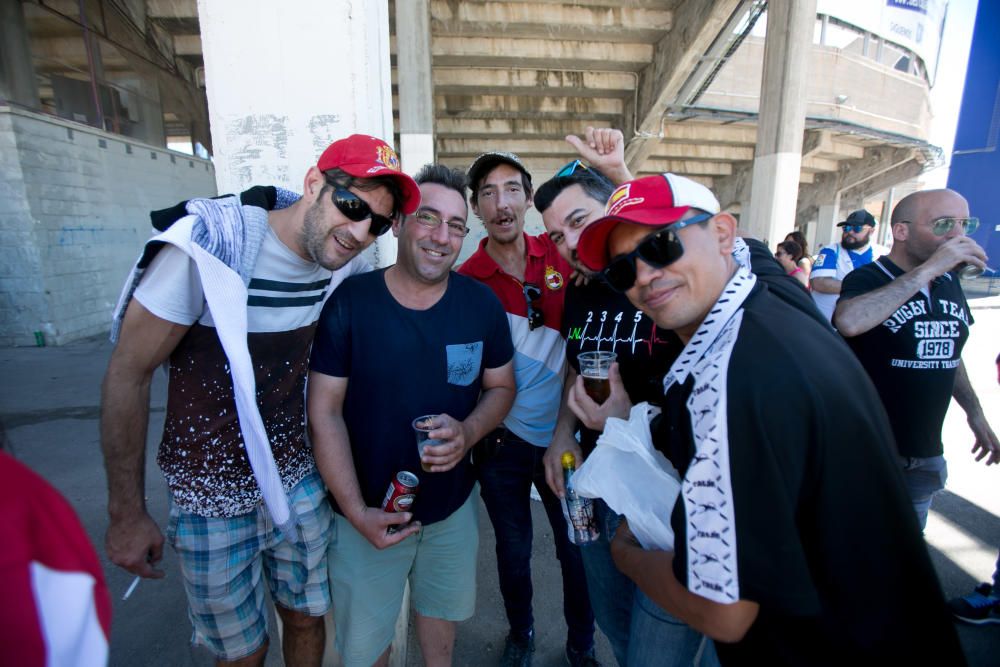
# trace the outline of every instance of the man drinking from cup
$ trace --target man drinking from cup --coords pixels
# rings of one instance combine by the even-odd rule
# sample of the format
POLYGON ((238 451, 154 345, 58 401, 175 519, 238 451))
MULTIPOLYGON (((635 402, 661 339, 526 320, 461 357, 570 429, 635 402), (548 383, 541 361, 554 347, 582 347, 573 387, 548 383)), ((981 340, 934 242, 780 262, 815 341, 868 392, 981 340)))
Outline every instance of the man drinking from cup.
POLYGON ((893 211, 891 221, 894 243, 889 254, 846 275, 833 321, 872 378, 890 419, 906 486, 922 529, 925 525, 933 496, 944 488, 947 472, 941 436, 944 418, 953 396, 966 413, 975 441, 973 448, 976 459, 991 465, 1000 461, 1000 443, 990 427, 960 357, 973 320, 956 272, 966 267, 985 268, 986 252, 969 235, 975 232, 980 220, 969 216, 968 202, 957 192, 945 189, 916 192, 902 199, 893 211))

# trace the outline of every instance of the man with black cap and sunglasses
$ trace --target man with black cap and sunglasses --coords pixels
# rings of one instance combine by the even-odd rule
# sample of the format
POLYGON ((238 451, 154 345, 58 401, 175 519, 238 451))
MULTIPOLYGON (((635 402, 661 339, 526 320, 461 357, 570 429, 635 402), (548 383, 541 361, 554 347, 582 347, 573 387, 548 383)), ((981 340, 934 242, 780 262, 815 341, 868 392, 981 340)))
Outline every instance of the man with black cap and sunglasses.
MULTIPOLYGON (((681 491, 673 507, 666 506, 675 535, 673 551, 642 550, 624 521, 611 544, 615 562, 656 604, 715 640, 721 664, 964 664, 964 658, 895 463, 890 429, 873 387, 847 346, 822 322, 775 293, 732 256, 737 224, 706 188, 683 177, 665 173, 628 182, 612 193, 605 216, 583 231, 577 249, 581 262, 598 271, 662 328, 675 331, 685 347, 663 379, 662 413, 651 424, 653 442, 682 474, 681 491)), ((621 384, 612 376, 611 398, 599 405, 590 400, 579 381, 571 390, 570 405, 588 426, 602 430, 607 417, 627 418, 630 403, 621 384)))
POLYGON ((891 422, 906 487, 923 530, 934 494, 943 489, 948 475, 940 432, 952 397, 963 408, 975 440, 972 453, 988 466, 1000 462, 1000 445, 985 416, 960 357, 973 320, 959 280, 959 271, 967 266, 985 269, 986 253, 969 235, 976 231, 980 219, 970 216, 967 200, 951 189, 914 192, 898 202, 891 219, 894 242, 889 254, 847 275, 833 321, 870 375, 891 422))
POLYGON ((810 284, 812 296, 817 306, 827 319, 831 321, 844 277, 854 269, 872 262, 877 257, 885 253, 885 249, 871 242, 871 236, 876 225, 874 216, 866 210, 860 209, 853 212, 843 221, 837 224, 842 230, 841 241, 822 248, 819 253, 810 275, 810 284))
POLYGON ((117 341, 102 388, 102 445, 108 477, 110 521, 105 544, 111 561, 139 576, 159 578, 164 537, 144 506, 144 467, 150 384, 155 368, 169 362, 167 413, 158 458, 172 495, 167 538, 178 554, 194 630, 191 642, 207 646, 219 664, 238 661, 262 665, 268 644, 264 588, 266 581, 284 626, 283 651, 287 665, 320 665, 324 644, 323 616, 331 606, 326 557, 332 522, 331 509, 305 433, 304 392, 309 348, 326 297, 349 275, 371 269, 359 255, 402 214, 414 212, 421 197, 416 183, 401 171, 394 149, 375 137, 354 135, 331 144, 305 174, 302 195, 275 188, 253 188, 242 195, 192 201, 153 215, 162 232, 150 241, 124 289, 112 334, 117 341))
POLYGON ((489 234, 458 271, 488 285, 506 309, 515 350, 514 369, 518 392, 513 406, 503 425, 479 443, 472 456, 478 469, 482 496, 495 531, 498 575, 510 627, 500 665, 530 666, 534 649, 534 624, 532 612, 531 554, 532 528, 529 493, 532 483, 538 490, 551 525, 562 572, 564 613, 568 628, 566 655, 572 665, 594 665, 594 622, 579 548, 570 542, 560 502, 546 485, 543 457, 553 435, 562 395, 565 345, 560 333, 566 283, 572 270, 546 235, 529 236, 523 232, 526 211, 531 207, 533 191, 530 175, 517 154, 493 151, 479 156, 468 169, 472 207, 489 234))

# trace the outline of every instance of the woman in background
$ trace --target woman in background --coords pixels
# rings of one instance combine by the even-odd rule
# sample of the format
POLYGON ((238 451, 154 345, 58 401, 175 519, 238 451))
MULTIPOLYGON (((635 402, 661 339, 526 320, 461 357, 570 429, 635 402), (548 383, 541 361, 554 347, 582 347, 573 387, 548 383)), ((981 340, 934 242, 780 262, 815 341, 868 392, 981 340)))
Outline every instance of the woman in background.
POLYGON ((785 241, 793 241, 800 247, 802 254, 801 258, 797 261, 797 265, 803 269, 807 286, 813 264, 812 256, 809 252, 807 241, 803 233, 798 230, 794 230, 787 235, 785 241))
POLYGON ((802 250, 800 245, 793 241, 784 241, 778 245, 775 255, 776 260, 781 264, 788 274, 796 279, 808 289, 809 285, 808 276, 805 270, 801 267, 799 263, 802 258, 802 250))

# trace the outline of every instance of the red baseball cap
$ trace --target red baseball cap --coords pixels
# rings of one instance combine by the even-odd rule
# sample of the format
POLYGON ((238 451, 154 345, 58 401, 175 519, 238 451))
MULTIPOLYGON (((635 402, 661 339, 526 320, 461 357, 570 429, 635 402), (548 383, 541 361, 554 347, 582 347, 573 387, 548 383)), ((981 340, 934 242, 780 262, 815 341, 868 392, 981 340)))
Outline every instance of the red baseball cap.
POLYGON ((715 214, 720 212, 720 204, 708 188, 690 179, 670 173, 638 178, 619 186, 611 195, 606 205, 605 216, 586 227, 580 236, 577 246, 578 257, 585 266, 596 271, 604 270, 610 260, 607 245, 608 238, 616 226, 622 222, 654 227, 662 227, 678 221, 692 208, 715 214))
POLYGON ((398 203, 403 214, 412 214, 420 204, 420 190, 415 181, 408 175, 401 171, 399 159, 393 148, 380 139, 369 135, 353 134, 346 138, 334 142, 325 149, 318 160, 317 167, 321 172, 336 168, 356 178, 370 178, 387 176, 396 180, 402 192, 402 202, 398 203))

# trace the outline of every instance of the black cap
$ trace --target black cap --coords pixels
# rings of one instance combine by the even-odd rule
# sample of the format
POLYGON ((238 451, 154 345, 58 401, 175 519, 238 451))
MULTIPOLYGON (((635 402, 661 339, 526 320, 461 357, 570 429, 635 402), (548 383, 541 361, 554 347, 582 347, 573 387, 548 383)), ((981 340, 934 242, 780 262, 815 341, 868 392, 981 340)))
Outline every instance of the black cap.
POLYGON ((872 227, 876 226, 876 221, 873 215, 863 208, 855 211, 848 215, 846 219, 842 222, 838 223, 837 227, 843 227, 849 225, 867 225, 872 227))
POLYGON ((474 197, 483 178, 494 168, 500 164, 507 164, 516 168, 526 177, 527 188, 531 188, 531 176, 517 155, 511 152, 491 151, 479 155, 470 166, 467 173, 470 186, 474 197))

